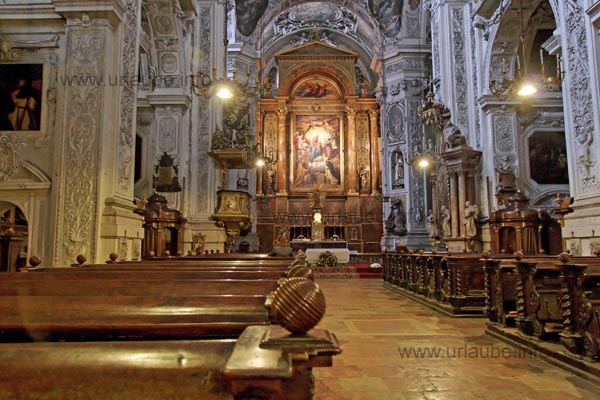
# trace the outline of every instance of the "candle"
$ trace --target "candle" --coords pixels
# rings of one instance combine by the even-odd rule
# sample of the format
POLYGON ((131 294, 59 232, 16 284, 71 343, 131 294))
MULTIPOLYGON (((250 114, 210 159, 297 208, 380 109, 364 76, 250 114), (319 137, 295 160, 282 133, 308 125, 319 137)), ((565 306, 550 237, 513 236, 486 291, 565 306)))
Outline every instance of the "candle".
POLYGON ((540 57, 541 65, 544 65, 544 62, 543 49, 540 49, 540 57))
POLYGON ((517 54, 516 61, 517 70, 520 74, 520 60, 517 54))

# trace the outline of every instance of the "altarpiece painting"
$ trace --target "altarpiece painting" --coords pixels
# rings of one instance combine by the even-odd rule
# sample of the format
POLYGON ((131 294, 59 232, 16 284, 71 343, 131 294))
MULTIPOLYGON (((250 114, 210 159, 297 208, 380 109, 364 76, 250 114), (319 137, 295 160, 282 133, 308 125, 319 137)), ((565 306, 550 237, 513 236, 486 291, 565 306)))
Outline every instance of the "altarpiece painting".
POLYGON ((343 186, 343 150, 342 133, 340 117, 336 115, 294 115, 292 130, 291 185, 293 190, 310 190, 316 185, 322 185, 323 190, 340 190, 343 186))

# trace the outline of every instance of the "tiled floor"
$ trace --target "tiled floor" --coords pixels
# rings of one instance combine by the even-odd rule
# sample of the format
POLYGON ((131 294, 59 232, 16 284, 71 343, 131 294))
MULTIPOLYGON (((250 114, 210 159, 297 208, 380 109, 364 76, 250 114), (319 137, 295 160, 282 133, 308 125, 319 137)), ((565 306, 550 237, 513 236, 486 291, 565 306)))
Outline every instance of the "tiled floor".
POLYGON ((319 327, 328 329, 335 333, 343 348, 343 354, 334 357, 333 368, 315 368, 316 386, 315 400, 375 399, 384 400, 446 399, 451 400, 494 399, 538 399, 545 400, 600 399, 600 387, 570 373, 514 349, 484 334, 484 319, 453 319, 442 316, 429 309, 383 287, 380 280, 338 279, 317 279, 327 299, 327 312, 319 327))

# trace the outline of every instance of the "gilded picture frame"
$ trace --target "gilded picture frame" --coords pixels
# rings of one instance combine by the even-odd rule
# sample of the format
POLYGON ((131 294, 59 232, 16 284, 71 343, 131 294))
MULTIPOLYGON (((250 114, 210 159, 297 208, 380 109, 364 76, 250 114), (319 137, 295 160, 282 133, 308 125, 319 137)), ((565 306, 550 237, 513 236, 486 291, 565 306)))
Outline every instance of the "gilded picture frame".
POLYGON ((340 116, 327 114, 313 114, 311 115, 294 115, 292 119, 290 140, 291 146, 290 169, 290 184, 292 191, 308 191, 313 190, 315 186, 320 186, 323 191, 341 191, 344 186, 344 160, 345 150, 343 138, 343 121, 340 116))

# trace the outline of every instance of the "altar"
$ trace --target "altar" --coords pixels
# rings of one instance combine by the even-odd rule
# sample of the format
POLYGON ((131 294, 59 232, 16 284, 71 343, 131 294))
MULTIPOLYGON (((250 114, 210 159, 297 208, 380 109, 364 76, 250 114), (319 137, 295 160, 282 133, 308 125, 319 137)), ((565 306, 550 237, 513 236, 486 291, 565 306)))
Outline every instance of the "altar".
POLYGON ((297 239, 293 239, 295 240, 290 241, 290 247, 292 248, 293 252, 297 252, 298 250, 302 250, 305 252, 309 249, 338 249, 342 248, 347 249, 348 247, 348 242, 344 240, 332 240, 316 241, 297 239))
POLYGON ((347 248, 310 248, 305 251, 306 260, 309 265, 313 265, 317 263, 321 254, 328 251, 334 255, 337 259, 338 264, 349 264, 350 252, 347 248))

